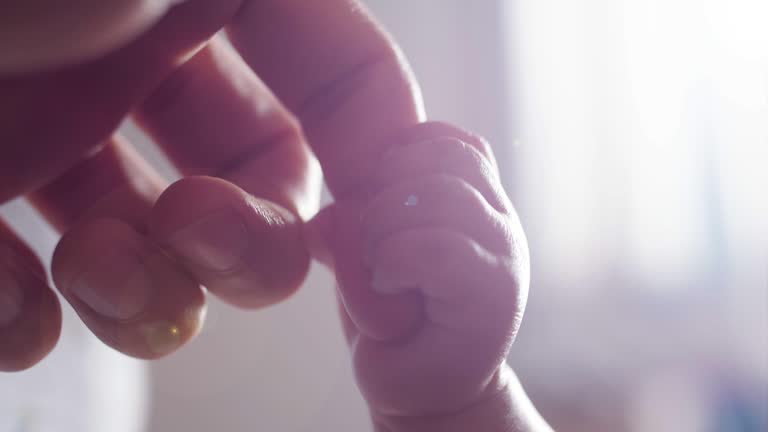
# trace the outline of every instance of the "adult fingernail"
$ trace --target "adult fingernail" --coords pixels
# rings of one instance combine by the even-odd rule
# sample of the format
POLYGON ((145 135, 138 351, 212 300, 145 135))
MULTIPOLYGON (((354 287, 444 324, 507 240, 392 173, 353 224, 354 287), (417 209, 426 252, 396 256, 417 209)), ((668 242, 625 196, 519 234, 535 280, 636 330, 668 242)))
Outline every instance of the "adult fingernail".
POLYGON ((103 260, 93 264, 76 278, 69 287, 68 291, 95 312, 107 318, 119 320, 127 320, 135 318, 144 312, 154 291, 154 282, 140 253, 132 250, 120 250, 113 253, 103 260))
POLYGON ((175 232, 167 241, 175 252, 191 263, 209 270, 219 272, 224 272, 235 268, 241 261, 249 244, 249 233, 241 216, 232 209, 224 209, 213 213, 175 232))
POLYGON ((6 268, 0 268, 0 327, 8 326, 14 322, 21 315, 24 298, 23 290, 12 271, 6 268))

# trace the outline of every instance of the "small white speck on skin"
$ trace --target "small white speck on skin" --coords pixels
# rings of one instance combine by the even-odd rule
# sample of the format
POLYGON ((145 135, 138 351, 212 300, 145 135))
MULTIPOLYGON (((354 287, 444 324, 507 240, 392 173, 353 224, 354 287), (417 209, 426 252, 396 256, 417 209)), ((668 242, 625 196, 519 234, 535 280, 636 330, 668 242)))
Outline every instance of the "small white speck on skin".
POLYGON ((409 195, 406 200, 405 199, 404 205, 408 207, 413 207, 418 205, 419 204, 419 200, 418 196, 414 195, 409 195))

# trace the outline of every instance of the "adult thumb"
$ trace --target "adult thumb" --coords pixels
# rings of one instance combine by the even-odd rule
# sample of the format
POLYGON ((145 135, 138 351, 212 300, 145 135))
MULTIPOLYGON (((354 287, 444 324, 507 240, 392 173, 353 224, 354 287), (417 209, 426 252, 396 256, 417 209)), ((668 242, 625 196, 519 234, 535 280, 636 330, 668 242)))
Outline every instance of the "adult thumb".
POLYGON ((18 0, 4 0, 0 6, 0 76, 32 72, 70 64, 81 63, 114 51, 137 37, 158 21, 178 0, 18 0))

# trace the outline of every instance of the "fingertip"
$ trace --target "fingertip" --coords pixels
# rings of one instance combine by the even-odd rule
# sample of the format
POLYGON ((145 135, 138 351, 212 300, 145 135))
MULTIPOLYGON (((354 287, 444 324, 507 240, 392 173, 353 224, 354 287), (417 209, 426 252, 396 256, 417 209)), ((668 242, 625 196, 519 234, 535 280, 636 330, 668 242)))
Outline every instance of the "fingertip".
POLYGON ((149 230, 153 238, 174 256, 212 292, 230 304, 245 308, 258 308, 278 302, 293 294, 302 284, 308 272, 310 259, 303 237, 303 224, 297 216, 273 202, 251 196, 230 182, 213 177, 197 176, 180 180, 167 189, 158 200, 150 217, 149 230))
POLYGON ((158 358, 169 354, 185 344, 198 334, 204 319, 205 299, 203 290, 195 280, 156 246, 130 226, 118 220, 102 218, 90 221, 70 230, 62 239, 54 252, 53 265, 53 276, 58 288, 92 332, 110 347, 131 356, 144 359, 158 358))
POLYGON ((45 281, 35 270, 27 265, 26 260, 19 257, 10 257, 5 252, 0 267, 0 371, 13 372, 25 370, 37 364, 53 350, 60 336, 61 328, 61 308, 58 300, 45 281))

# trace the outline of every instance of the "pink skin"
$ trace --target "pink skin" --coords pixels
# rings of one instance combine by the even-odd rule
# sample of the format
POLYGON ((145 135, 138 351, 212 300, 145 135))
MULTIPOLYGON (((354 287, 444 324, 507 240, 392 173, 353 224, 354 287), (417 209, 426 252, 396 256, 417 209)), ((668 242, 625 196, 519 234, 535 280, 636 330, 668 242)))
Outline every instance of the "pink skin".
POLYGON ((4 55, 0 57, 0 75, 4 74, 37 71, 91 60, 126 44, 156 23, 179 0, 111 0, 107 2, 99 0, 70 0, 66 2, 43 0, 3 0, 4 12, 0 17, 0 50, 4 55))
MULTIPOLYGON (((383 157, 365 198, 340 200, 310 223, 310 230, 322 231, 321 237, 327 240, 326 260, 336 271, 342 305, 341 311, 351 349, 358 386, 369 405, 375 422, 381 431, 431 430, 426 424, 410 430, 405 424, 467 413, 488 401, 506 400, 516 383, 505 361, 522 319, 528 290, 529 270, 527 244, 517 216, 501 186, 494 158, 458 139, 439 136, 394 148, 383 157)), ((520 415, 540 422, 539 429, 511 429, 499 424, 484 424, 491 430, 547 430, 532 408, 520 415)), ((488 421, 483 415, 467 425, 488 421)), ((508 405, 500 411, 514 412, 508 405)))
MULTIPOLYGON (((0 18, 0 39, 18 41, 0 62, 1 113, 12 120, 1 127, 4 181, 0 186, 0 202, 26 194, 44 217, 66 235, 56 250, 53 278, 65 296, 84 288, 87 295, 69 300, 96 335, 124 353, 148 359, 166 354, 193 337, 199 327, 205 302, 198 281, 242 307, 260 307, 282 299, 301 284, 308 262, 300 218, 313 213, 320 190, 316 157, 338 202, 310 223, 309 238, 330 238, 322 257, 335 266, 358 385, 369 404, 377 431, 397 432, 546 430, 504 361, 523 314, 528 284, 528 252, 519 223, 500 185, 497 166, 486 144, 453 127, 426 124, 416 84, 393 44, 355 0, 294 1, 272 0, 191 0, 165 14, 174 1, 159 0, 106 2, 93 0, 68 2, 62 14, 60 2, 11 0, 10 27, 0 18), (237 209, 237 214, 250 232, 269 236, 265 249, 242 251, 237 259, 254 264, 236 278, 226 278, 194 259, 171 260, 169 254, 189 258, 192 251, 218 252, 206 234, 179 244, 172 235, 193 213, 201 218, 220 209, 237 209), (117 248, 133 254, 151 270, 148 284, 166 287, 163 301, 153 300, 142 314, 127 320, 144 301, 121 302, 121 291, 90 289, 107 283, 114 268, 136 281, 122 257, 105 266, 103 251, 117 248), (132 113, 188 178, 170 188, 121 137, 111 136, 122 119, 132 113), (238 55, 229 55, 214 43, 196 50, 225 25, 238 55), (228 288, 264 280, 254 298, 227 296, 228 288), (404 129, 416 130, 409 139, 397 140, 391 136, 404 129), (225 135, 204 136, 200 130, 215 130, 225 135), (87 275, 87 284, 75 284, 80 273, 87 275), (98 298, 94 293, 111 293, 112 298, 98 298), (80 33, 58 31, 77 27, 80 33)), ((13 281, 23 285, 24 298, 5 296, 5 323, 0 329, 0 370, 14 371, 33 366, 54 347, 61 326, 60 307, 33 252, 0 221, 0 244, 10 245, 19 254, 0 263, 15 270, 17 261, 34 263, 13 281)))

